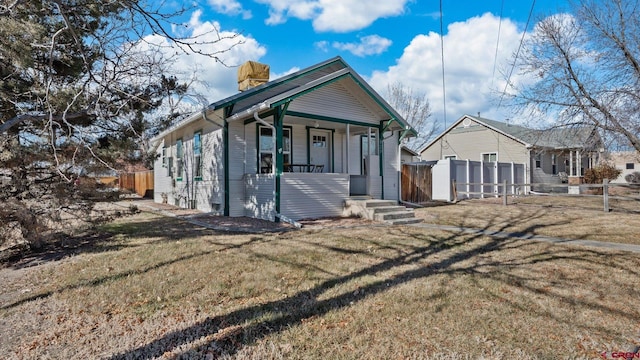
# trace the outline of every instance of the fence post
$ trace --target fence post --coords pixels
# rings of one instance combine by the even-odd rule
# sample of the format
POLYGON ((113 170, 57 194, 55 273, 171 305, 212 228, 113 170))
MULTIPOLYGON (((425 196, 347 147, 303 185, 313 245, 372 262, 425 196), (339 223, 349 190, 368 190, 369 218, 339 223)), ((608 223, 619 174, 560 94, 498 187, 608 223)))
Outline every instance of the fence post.
POLYGON ((610 211, 609 204, 609 200, 608 187, 609 179, 605 179, 607 178, 603 179, 603 194, 604 210, 605 212, 609 212, 610 211))
POLYGON ((503 205, 506 206, 507 204, 507 180, 504 180, 503 185, 503 205))

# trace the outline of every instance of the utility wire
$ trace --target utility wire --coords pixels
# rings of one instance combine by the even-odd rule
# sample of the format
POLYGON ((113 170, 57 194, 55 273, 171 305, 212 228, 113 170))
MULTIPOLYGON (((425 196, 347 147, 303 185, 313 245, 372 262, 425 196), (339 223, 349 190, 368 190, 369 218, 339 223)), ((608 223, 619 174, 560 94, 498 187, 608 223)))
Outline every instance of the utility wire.
POLYGON ((504 4, 504 0, 501 1, 501 6, 499 18, 499 22, 497 38, 496 47, 494 57, 494 61, 491 84, 491 88, 493 88, 494 80, 495 80, 495 76, 497 61, 499 45, 500 41, 501 27, 503 15, 504 4))
POLYGON ((442 77, 443 104, 443 112, 444 128, 446 129, 447 125, 446 108, 446 99, 445 76, 445 70, 444 47, 444 41, 443 36, 444 38, 443 23, 443 11, 442 0, 438 3, 440 4, 440 31, 441 53, 442 77))
POLYGON ((498 104, 498 108, 500 107, 502 102, 508 86, 514 69, 526 34, 531 20, 535 4, 535 0, 533 0, 525 28, 522 35, 517 51, 511 68, 503 91, 501 95, 500 100, 498 104))

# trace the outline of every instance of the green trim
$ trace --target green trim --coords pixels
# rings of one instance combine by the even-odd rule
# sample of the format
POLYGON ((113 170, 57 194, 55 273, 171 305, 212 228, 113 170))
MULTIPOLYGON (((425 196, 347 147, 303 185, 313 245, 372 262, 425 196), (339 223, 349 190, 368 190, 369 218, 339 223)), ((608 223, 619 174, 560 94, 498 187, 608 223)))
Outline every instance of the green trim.
POLYGON ((296 93, 272 104, 270 106, 275 107, 288 103, 297 98, 324 87, 342 79, 342 78, 346 77, 350 75, 348 72, 344 74, 336 77, 332 79, 319 84, 315 85, 304 90, 296 93))
POLYGON ((335 131, 334 129, 331 133, 331 145, 332 143, 331 152, 332 152, 331 157, 331 167, 330 172, 335 172, 335 143, 334 139, 335 131))
POLYGON ((306 129, 306 152, 307 158, 306 163, 309 164, 310 164, 310 152, 311 146, 310 142, 311 142, 310 130, 311 128, 307 126, 306 129))
POLYGON ((177 168, 176 170, 178 174, 176 176, 176 181, 183 181, 184 165, 184 145, 183 138, 181 137, 176 139, 176 160, 178 160, 178 164, 176 164, 177 168), (180 146, 178 148, 178 144, 179 142, 180 146), (180 164, 180 166, 177 165, 180 164), (177 150, 179 149, 180 151, 177 150))
POLYGON ((379 170, 381 178, 381 198, 384 199, 384 149, 383 132, 383 128, 382 124, 380 124, 378 130, 379 130, 378 134, 379 148, 378 146, 379 160, 379 170))
POLYGON ((398 144, 400 145, 403 139, 407 134, 410 130, 410 128, 406 128, 402 133, 398 140, 398 144))
MULTIPOLYGON (((260 141, 260 128, 270 128, 260 123, 256 122, 256 126, 255 130, 256 134, 256 173, 261 174, 260 141)), ((290 147, 289 154, 291 163, 293 160, 293 125, 283 125, 283 130, 285 129, 289 130, 289 135, 290 147)), ((283 132, 283 139, 284 137, 284 130, 283 132)), ((284 158, 284 151, 283 156, 284 158)))
MULTIPOLYGON (((252 123, 257 122, 253 116, 249 118, 244 120, 244 125, 247 125, 252 123)), ((271 110, 262 113, 263 116, 267 117, 275 114, 275 110, 271 109, 271 110)))
POLYGON ((230 184, 229 173, 229 163, 230 165, 229 156, 229 134, 227 117, 229 116, 232 110, 233 106, 229 106, 224 109, 224 113, 223 118, 224 121, 223 126, 223 142, 224 146, 223 153, 224 180, 224 216, 230 216, 230 192, 229 188, 230 184))
MULTIPOLYGON (((275 80, 274 82, 266 83, 264 87, 257 89, 247 91, 241 95, 225 103, 220 104, 212 109, 217 110, 221 108, 226 107, 230 104, 234 104, 245 99, 273 88, 299 78, 322 70, 339 62, 345 67, 349 66, 340 58, 335 58, 335 59, 324 64, 320 66, 311 68, 306 71, 301 72, 283 81, 279 81, 275 80)), ((232 115, 230 112, 228 116, 232 115)))
POLYGON ((368 127, 375 127, 378 125, 374 124, 368 123, 337 118, 319 115, 300 112, 292 111, 287 111, 285 115, 290 116, 305 118, 309 119, 326 121, 344 124, 348 124, 352 125, 368 127))
MULTIPOLYGON (((193 132, 193 146, 192 144, 193 150, 194 159, 195 161, 196 151, 195 142, 196 134, 199 134, 200 148, 199 150, 200 154, 200 176, 193 176, 194 181, 202 181, 203 179, 202 175, 204 170, 202 144, 202 129, 193 132)), ((195 169, 197 173, 197 168, 196 170, 194 166, 194 171, 195 169)))

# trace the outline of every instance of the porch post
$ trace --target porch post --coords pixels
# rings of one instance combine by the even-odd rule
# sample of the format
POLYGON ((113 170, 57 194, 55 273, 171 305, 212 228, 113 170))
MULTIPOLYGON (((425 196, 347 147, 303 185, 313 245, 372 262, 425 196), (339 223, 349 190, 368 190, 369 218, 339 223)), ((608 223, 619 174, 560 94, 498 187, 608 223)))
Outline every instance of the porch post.
POLYGON ((232 107, 227 107, 224 109, 223 122, 223 157, 224 179, 224 205, 223 216, 230 216, 230 193, 229 189, 230 183, 229 175, 230 171, 229 166, 229 146, 230 148, 229 138, 228 123, 227 119, 232 111, 232 107))
POLYGON ((569 176, 573 176, 575 175, 574 172, 573 155, 573 150, 569 150, 570 169, 569 176))
POLYGON ((283 120, 289 101, 282 106, 276 107, 274 115, 274 124, 276 136, 275 147, 275 187, 275 222, 280 222, 281 204, 280 205, 281 196, 280 192, 281 188, 281 177, 283 170, 283 120))
POLYGON ((350 156, 349 158, 350 142, 350 125, 348 122, 346 125, 346 162, 345 160, 346 164, 345 169, 346 169, 346 173, 349 174, 349 162, 350 156))
POLYGON ((582 176, 582 170, 581 172, 582 166, 582 155, 580 151, 581 150, 576 150, 576 160, 577 166, 576 168, 577 176, 582 176))

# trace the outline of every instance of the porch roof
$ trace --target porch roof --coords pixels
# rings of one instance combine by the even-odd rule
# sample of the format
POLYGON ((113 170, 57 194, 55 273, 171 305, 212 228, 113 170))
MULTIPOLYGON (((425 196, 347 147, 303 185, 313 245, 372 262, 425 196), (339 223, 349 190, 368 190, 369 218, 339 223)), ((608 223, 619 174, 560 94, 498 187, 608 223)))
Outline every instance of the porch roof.
MULTIPOLYGON (((416 136, 418 132, 410 126, 394 108, 390 105, 353 70, 341 57, 338 56, 307 68, 285 76, 213 103, 207 109, 215 111, 226 108, 232 110, 227 113, 227 117, 230 121, 250 118, 254 112, 265 112, 313 92, 318 94, 314 99, 323 98, 328 99, 332 97, 330 93, 339 89, 352 99, 354 106, 364 108, 368 114, 368 121, 377 126, 382 122, 387 121, 386 128, 390 130, 404 130, 416 136)), ((300 109, 293 106, 289 108, 291 115, 329 121, 362 123, 361 119, 351 118, 349 110, 344 112, 340 118, 330 115, 331 110, 330 106, 316 106, 312 109, 300 109)))
MULTIPOLYGON (((192 115, 159 134, 152 139, 152 143, 157 143, 166 135, 195 121, 203 118, 222 126, 223 112, 228 108, 226 118, 231 121, 251 118, 256 111, 260 113, 268 112, 285 103, 313 92, 318 94, 317 98, 324 98, 330 103, 329 96, 338 87, 346 95, 369 116, 368 121, 373 125, 383 124, 386 130, 406 130, 406 136, 417 135, 417 131, 407 123, 405 119, 372 88, 341 57, 337 56, 320 63, 212 103, 205 109, 192 115)), ((361 120, 349 117, 348 112, 343 113, 339 118, 328 113, 331 106, 317 106, 312 109, 300 109, 292 106, 286 114, 290 116, 305 117, 326 122, 349 122, 363 124, 361 120)), ((336 97, 340 99, 345 97, 336 97)))

